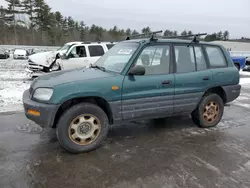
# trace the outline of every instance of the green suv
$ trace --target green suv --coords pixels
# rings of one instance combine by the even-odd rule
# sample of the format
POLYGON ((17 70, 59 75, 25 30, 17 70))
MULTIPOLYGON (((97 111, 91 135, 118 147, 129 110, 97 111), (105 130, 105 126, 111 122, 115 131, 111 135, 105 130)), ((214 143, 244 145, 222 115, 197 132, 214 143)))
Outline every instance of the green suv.
POLYGON ((86 152, 97 148, 106 137, 111 124, 116 124, 126 121, 154 119, 186 114, 190 114, 195 124, 204 128, 216 126, 222 118, 225 105, 240 96, 239 73, 228 53, 224 47, 220 45, 202 42, 194 40, 153 38, 153 36, 149 39, 130 39, 120 42, 115 45, 95 63, 87 67, 72 70, 56 72, 41 76, 34 80, 29 89, 24 92, 23 101, 26 117, 43 127, 57 128, 57 136, 60 143, 67 151, 75 153, 86 152))

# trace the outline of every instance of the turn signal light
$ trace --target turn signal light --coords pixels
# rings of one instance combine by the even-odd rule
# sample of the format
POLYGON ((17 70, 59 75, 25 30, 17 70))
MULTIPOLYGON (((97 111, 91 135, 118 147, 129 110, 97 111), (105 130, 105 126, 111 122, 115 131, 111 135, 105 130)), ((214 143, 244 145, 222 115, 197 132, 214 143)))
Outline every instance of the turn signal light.
POLYGON ((27 112, 28 114, 36 116, 40 116, 40 112, 35 110, 29 109, 27 112))

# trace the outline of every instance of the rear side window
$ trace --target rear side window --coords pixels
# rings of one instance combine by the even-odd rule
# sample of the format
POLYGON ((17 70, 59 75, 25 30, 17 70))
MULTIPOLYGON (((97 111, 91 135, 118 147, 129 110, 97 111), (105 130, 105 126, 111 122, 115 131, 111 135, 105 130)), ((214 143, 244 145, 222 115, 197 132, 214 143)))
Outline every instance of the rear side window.
POLYGON ((115 45, 113 44, 106 44, 107 48, 110 49, 115 45))
POLYGON ((175 51, 176 63, 176 72, 179 73, 183 73, 194 72, 196 71, 195 66, 194 53, 193 46, 186 47, 188 46, 186 45, 177 45, 175 46, 174 47, 175 51))
POLYGON ((207 70, 205 69, 207 69, 207 65, 205 59, 202 49, 200 46, 196 46, 194 47, 196 60, 197 67, 197 71, 207 70))
POLYGON ((214 67, 225 67, 227 64, 224 56, 220 48, 215 46, 206 46, 205 49, 208 56, 209 61, 211 66, 214 67))
POLYGON ((104 50, 102 46, 100 45, 92 45, 88 47, 89 49, 90 57, 93 57, 100 56, 104 55, 104 50))

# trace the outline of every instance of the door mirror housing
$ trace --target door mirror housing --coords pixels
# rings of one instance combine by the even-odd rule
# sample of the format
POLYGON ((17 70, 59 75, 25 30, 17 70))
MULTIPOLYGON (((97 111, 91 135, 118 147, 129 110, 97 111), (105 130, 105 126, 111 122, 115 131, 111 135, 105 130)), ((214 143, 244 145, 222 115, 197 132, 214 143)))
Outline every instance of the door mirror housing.
POLYGON ((69 57, 70 56, 66 55, 66 53, 64 53, 60 56, 62 60, 63 59, 69 59, 69 57))
POLYGON ((145 67, 140 65, 138 65, 134 67, 129 71, 129 75, 141 75, 139 76, 144 75, 145 75, 146 69, 145 71, 145 67))

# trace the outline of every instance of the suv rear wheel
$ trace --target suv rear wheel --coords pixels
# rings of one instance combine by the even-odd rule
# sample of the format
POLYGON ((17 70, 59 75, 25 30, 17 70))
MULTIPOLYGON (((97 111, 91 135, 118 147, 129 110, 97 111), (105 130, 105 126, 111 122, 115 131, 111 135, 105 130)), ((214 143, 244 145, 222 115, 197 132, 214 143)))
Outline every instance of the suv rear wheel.
POLYGON ((196 109, 196 110, 192 112, 191 116, 194 123, 203 128, 207 128, 216 126, 220 121, 223 115, 224 111, 224 104, 222 99, 219 95, 212 93, 211 94, 205 95, 202 99, 199 105, 196 109))
POLYGON ((61 117, 58 123, 57 128, 57 136, 59 141, 63 148, 70 152, 75 153, 87 152, 95 149, 100 146, 101 142, 106 138, 109 128, 108 118, 105 112, 98 106, 94 104, 88 103, 81 103, 72 107, 65 112, 61 117))

